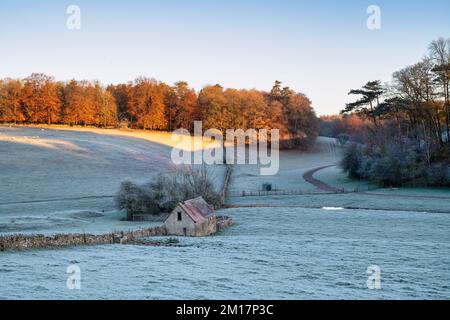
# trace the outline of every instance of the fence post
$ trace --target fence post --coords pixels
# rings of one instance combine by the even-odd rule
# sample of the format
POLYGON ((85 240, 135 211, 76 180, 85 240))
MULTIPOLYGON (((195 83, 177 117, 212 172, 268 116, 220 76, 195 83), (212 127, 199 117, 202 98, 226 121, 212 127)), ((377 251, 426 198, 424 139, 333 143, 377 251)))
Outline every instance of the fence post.
POLYGON ((226 169, 226 173, 224 183, 221 192, 221 197, 220 202, 221 200, 221 205, 222 207, 225 203, 226 197, 227 195, 229 182, 231 178, 232 172, 232 165, 227 165, 226 169))

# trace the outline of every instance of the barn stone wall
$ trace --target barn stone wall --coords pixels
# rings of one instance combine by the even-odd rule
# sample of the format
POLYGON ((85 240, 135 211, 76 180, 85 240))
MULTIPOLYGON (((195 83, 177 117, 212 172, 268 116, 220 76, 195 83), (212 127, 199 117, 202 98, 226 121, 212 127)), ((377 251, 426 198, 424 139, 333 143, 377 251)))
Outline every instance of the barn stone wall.
POLYGON ((215 214, 204 221, 201 222, 196 224, 196 236, 207 236, 215 234, 217 231, 216 218, 215 214))
POLYGON ((165 226, 167 231, 170 235, 187 236, 196 236, 196 224, 192 220, 184 211, 180 206, 177 206, 168 217, 165 222, 165 226), (178 221, 178 217, 176 213, 181 212, 182 216, 182 221, 178 221), (186 233, 185 235, 184 229, 186 229, 186 233))
POLYGON ((177 206, 168 217, 165 222, 165 226, 168 234, 176 236, 208 236, 213 234, 217 232, 216 218, 215 214, 209 218, 203 221, 195 223, 185 212, 180 206, 177 206), (178 222, 178 212, 181 212, 182 216, 182 220, 178 222))

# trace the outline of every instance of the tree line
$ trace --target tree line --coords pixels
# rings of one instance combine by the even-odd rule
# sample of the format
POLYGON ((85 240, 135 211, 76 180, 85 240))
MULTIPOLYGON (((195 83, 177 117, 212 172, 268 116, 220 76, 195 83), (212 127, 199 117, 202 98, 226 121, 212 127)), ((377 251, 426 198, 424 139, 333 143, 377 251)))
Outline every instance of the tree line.
POLYGON ((27 124, 59 124, 106 127, 126 126, 132 128, 148 130, 166 130, 171 131, 182 128, 190 130, 195 120, 202 120, 204 130, 212 128, 222 130, 239 128, 244 129, 279 129, 281 139, 286 147, 306 147, 312 143, 318 134, 318 120, 309 100, 304 94, 298 93, 288 87, 283 87, 281 82, 277 81, 270 92, 254 90, 225 89, 219 85, 204 86, 198 93, 185 82, 178 82, 171 86, 157 80, 141 77, 132 82, 104 87, 98 82, 72 80, 67 82, 59 82, 44 74, 34 74, 24 79, 0 79, 0 122, 27 124))
POLYGON ((344 169, 353 177, 368 179, 387 185, 420 184, 437 185, 450 185, 450 179, 448 167, 450 163, 450 98, 449 94, 450 72, 450 39, 441 38, 430 43, 428 55, 419 62, 394 73, 392 82, 384 85, 379 81, 370 81, 361 88, 351 90, 348 94, 359 96, 357 100, 346 105, 342 111, 342 115, 355 114, 370 122, 363 139, 363 145, 352 145, 345 155, 343 163, 344 169))
POLYGON ((319 118, 320 126, 319 136, 336 138, 344 144, 350 141, 355 142, 362 142, 366 131, 370 128, 370 121, 364 119, 359 116, 355 114, 347 114, 343 115, 334 115, 322 116, 319 118))
POLYGON ((116 101, 112 92, 103 88, 98 82, 78 81, 72 80, 66 83, 54 81, 52 77, 42 74, 34 74, 24 79, 6 79, 0 80, 0 121, 9 123, 32 124, 61 124, 80 125, 111 126, 116 125, 118 120, 117 115, 116 101))

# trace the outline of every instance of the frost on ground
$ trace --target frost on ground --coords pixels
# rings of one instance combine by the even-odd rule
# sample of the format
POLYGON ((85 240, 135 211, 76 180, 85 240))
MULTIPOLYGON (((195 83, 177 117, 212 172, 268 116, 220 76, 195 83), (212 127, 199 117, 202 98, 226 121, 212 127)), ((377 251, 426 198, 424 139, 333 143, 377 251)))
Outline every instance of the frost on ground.
POLYGON ((382 188, 375 184, 364 181, 353 180, 347 177, 347 175, 337 166, 333 166, 319 171, 314 176, 314 177, 328 184, 347 191, 351 191, 355 190, 363 192, 371 191, 369 193, 378 194, 403 195, 422 196, 450 197, 450 188, 416 188, 412 187, 396 188, 382 188))
MULTIPOLYGON (((362 194, 327 194, 305 181, 302 174, 312 169, 335 164, 339 161, 339 149, 331 139, 320 138, 314 151, 303 153, 293 151, 281 153, 280 173, 275 176, 260 176, 257 166, 235 166, 227 203, 241 208, 221 210, 219 214, 233 216, 237 224, 232 228, 208 238, 180 238, 180 247, 120 246, 116 245, 11 253, 0 253, 0 299, 239 299, 449 299, 450 203, 448 190, 377 190, 362 194), (314 194, 291 196, 241 197, 242 191, 259 191, 264 183, 272 183, 276 189, 299 190, 314 194), (81 290, 74 291, 66 289, 67 267, 75 264, 81 268, 81 290), (378 265, 382 273, 382 290, 368 290, 367 285, 367 267, 378 265)), ((115 193, 123 179, 145 182, 167 168, 170 148, 158 138, 152 142, 150 133, 144 139, 92 132, 62 131, 0 127, 0 232, 103 232, 131 228, 142 225, 122 221, 109 196, 115 193)), ((341 183, 347 186, 360 186, 332 167, 316 173, 315 177, 331 185, 341 183)), ((223 175, 224 167, 216 166, 218 176, 223 175)))
POLYGON ((339 189, 343 189, 349 191, 358 190, 362 191, 366 191, 370 190, 377 189, 377 186, 364 181, 353 180, 348 177, 338 166, 331 166, 333 167, 326 168, 319 171, 314 174, 315 178, 327 184, 335 187, 339 189))
POLYGON ((448 272, 450 244, 450 220, 448 214, 426 214, 406 212, 360 211, 329 211, 317 209, 287 208, 224 209, 221 214, 233 215, 238 223, 233 227, 213 237, 201 238, 180 238, 180 247, 114 246, 89 247, 21 253, 2 253, 0 261, 0 298, 23 299, 49 298, 56 299, 342 299, 450 299, 450 276, 448 272), (81 268, 81 290, 68 290, 66 268, 74 264, 81 268), (368 290, 366 268, 375 264, 381 268, 381 290, 368 290))
MULTIPOLYGON (((119 188, 121 182, 128 179, 138 183, 148 182, 171 167, 171 152, 173 143, 169 134, 153 133, 126 132, 121 136, 121 131, 92 129, 79 131, 67 129, 61 130, 15 127, 0 127, 0 233, 29 232, 33 233, 78 232, 89 232, 94 233, 153 225, 154 223, 135 224, 121 221, 123 217, 114 207, 113 198, 119 188)), ((219 166, 212 168, 217 174, 215 181, 218 187, 222 182, 225 168, 219 166)))
POLYGON ((432 213, 432 212, 449 214, 450 220, 450 200, 446 199, 426 198, 418 196, 416 197, 400 197, 389 194, 381 196, 377 194, 359 194, 355 193, 345 194, 324 194, 313 194, 290 196, 291 195, 281 196, 259 197, 234 197, 228 199, 229 205, 235 207, 274 207, 272 208, 285 207, 320 208, 327 207, 341 207, 351 209, 398 211, 432 213))
POLYGON ((280 162, 278 174, 273 176, 260 176, 260 167, 256 165, 252 166, 246 165, 235 165, 229 194, 232 196, 239 195, 244 191, 253 192, 261 190, 263 183, 270 183, 274 189, 289 191, 293 191, 314 192, 319 190, 305 181, 302 176, 307 171, 322 166, 331 165, 335 164, 339 161, 341 149, 335 144, 335 139, 319 137, 315 146, 312 150, 307 152, 297 151, 280 151, 280 162))

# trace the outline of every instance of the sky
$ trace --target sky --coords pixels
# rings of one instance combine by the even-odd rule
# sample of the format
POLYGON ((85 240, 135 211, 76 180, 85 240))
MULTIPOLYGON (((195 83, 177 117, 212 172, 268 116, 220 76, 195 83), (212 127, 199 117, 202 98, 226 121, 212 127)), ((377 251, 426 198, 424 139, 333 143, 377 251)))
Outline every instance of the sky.
POLYGON ((199 90, 205 85, 218 83, 225 87, 270 90, 275 80, 280 80, 287 86, 308 96, 319 115, 336 114, 352 99, 347 94, 350 89, 359 87, 370 80, 390 81, 393 72, 418 61, 426 55, 429 43, 440 37, 450 37, 450 0, 370 0, 308 0, 174 0, 146 1, 130 0, 124 1, 62 0, 0 0, 0 78, 24 77, 37 72, 53 76, 58 80, 98 80, 105 84, 127 82, 141 76, 152 77, 170 84, 182 80, 199 90), (381 11, 381 30, 370 30, 367 26, 367 7, 377 5, 381 11), (67 29, 69 5, 78 5, 81 13, 81 29, 67 29))

